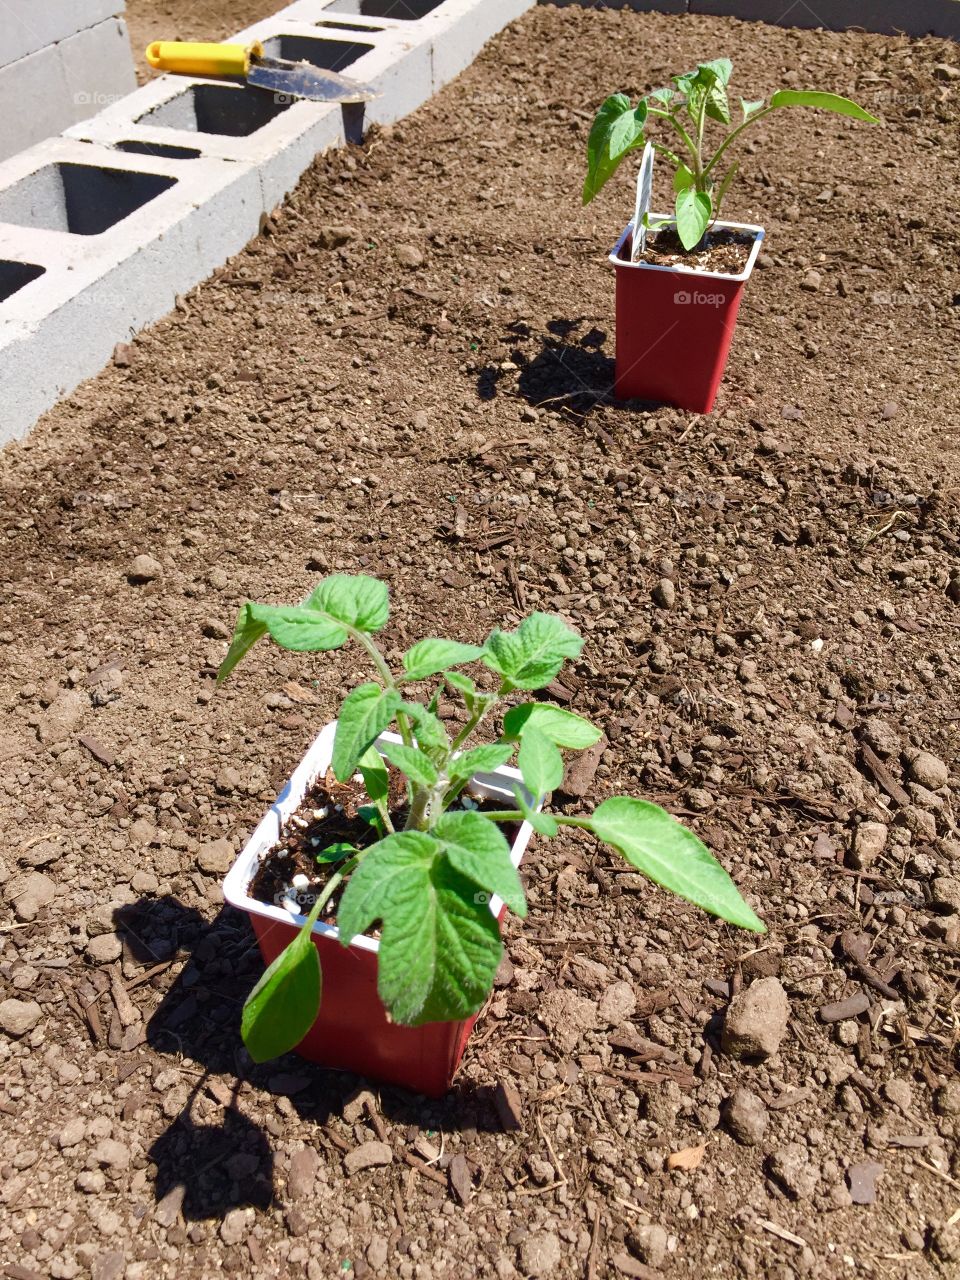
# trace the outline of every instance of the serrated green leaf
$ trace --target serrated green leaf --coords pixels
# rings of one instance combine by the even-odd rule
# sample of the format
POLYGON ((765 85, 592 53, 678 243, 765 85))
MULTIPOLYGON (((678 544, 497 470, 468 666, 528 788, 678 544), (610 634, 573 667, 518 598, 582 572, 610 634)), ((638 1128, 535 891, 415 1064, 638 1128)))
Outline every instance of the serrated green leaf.
POLYGON ((374 681, 355 687, 343 702, 337 724, 332 755, 332 766, 337 780, 344 783, 351 777, 368 748, 390 724, 403 702, 397 690, 385 690, 374 681))
POLYGON ((643 132, 648 110, 646 102, 642 100, 635 109, 625 94, 616 94, 606 99, 598 111, 588 138, 588 170, 583 189, 582 198, 584 205, 589 204, 613 175, 628 152, 642 144, 644 139, 643 132))
POLYGON ((282 647, 292 651, 319 651, 335 649, 347 642, 347 633, 326 615, 304 606, 271 606, 248 602, 241 608, 230 648, 218 672, 217 681, 222 682, 263 635, 268 634, 282 647))
POLYGON ((578 657, 583 644, 582 638, 555 615, 534 613, 522 621, 516 632, 493 631, 484 648, 483 663, 502 676, 509 689, 532 690, 541 688, 554 679, 567 659, 578 657))
POLYGON ((513 743, 500 743, 479 746, 463 752, 449 763, 448 772, 451 782, 466 781, 482 772, 492 773, 510 760, 515 749, 513 743))
POLYGON ((579 715, 553 704, 536 702, 522 704, 509 710, 503 720, 504 737, 513 740, 519 740, 529 727, 536 728, 555 744, 562 748, 582 750, 596 744, 603 736, 601 730, 579 715))
POLYGON ((436 766, 424 752, 416 748, 408 747, 400 743, 386 742, 382 748, 384 755, 406 775, 416 786, 428 788, 436 784, 438 777, 436 766))
POLYGON ((532 796, 537 797, 543 796, 560 786, 563 778, 563 759, 557 746, 536 727, 528 727, 522 735, 518 755, 518 765, 525 785, 532 796))
POLYGON ((696 191, 692 188, 687 188, 678 194, 676 200, 676 219, 677 233, 685 249, 689 251, 696 247, 704 235, 709 225, 712 213, 712 201, 709 193, 696 191))
POLYGON ((449 667, 465 664, 474 661, 479 658, 482 652, 481 647, 438 638, 427 638, 417 643, 403 655, 402 661, 407 680, 421 680, 437 674, 449 667))
POLYGON ((477 693, 477 687, 473 679, 460 672, 444 671, 444 678, 451 687, 459 692, 472 695, 477 693))
POLYGON ((468 714, 472 716, 485 704, 493 702, 496 695, 486 693, 478 689, 474 681, 469 677, 460 672, 445 671, 443 677, 450 687, 460 694, 468 714))
POLYGON ((389 619, 389 599, 387 586, 377 579, 364 575, 334 574, 322 580, 308 600, 307 607, 322 610, 330 615, 333 619, 362 632, 369 633, 379 631, 389 619))
POLYGON ((367 795, 375 804, 388 799, 389 793, 389 775, 383 758, 375 746, 371 745, 360 758, 357 766, 363 777, 367 795))
POLYGON ((616 848, 631 864, 658 884, 712 914, 748 930, 765 933, 765 927, 741 896, 730 876, 696 836, 657 805, 629 797, 612 797, 597 807, 589 821, 589 829, 602 840, 616 848))
POLYGON ((419 703, 404 702, 401 709, 412 721, 414 735, 419 746, 428 753, 435 751, 445 751, 449 745, 449 738, 443 724, 436 715, 419 703))
POLYGON ((266 970, 243 1005, 241 1033, 248 1052, 254 1061, 260 1063, 279 1056, 293 1049, 307 1034, 316 1018, 320 1003, 322 983, 319 957, 311 935, 311 929, 307 927, 299 932, 297 936, 266 970))
POLYGON ((829 92, 811 91, 780 90, 773 94, 770 101, 771 107, 776 108, 800 106, 827 110, 850 118, 873 123, 880 123, 879 119, 868 112, 851 100, 829 92))
POLYGON ((430 834, 440 841, 453 867, 481 889, 500 897, 512 912, 522 918, 527 914, 526 901, 519 875, 511 860, 509 843, 496 824, 476 811, 460 813, 449 812, 443 815, 431 829, 430 834))
POLYGON ((396 1023, 415 1026, 430 1022, 460 1020, 479 1010, 490 989, 503 952, 498 927, 485 901, 477 901, 477 886, 453 867, 438 840, 421 832, 402 832, 383 840, 366 854, 349 881, 337 912, 341 943, 346 945, 376 921, 383 923, 378 958, 378 992, 396 1023))

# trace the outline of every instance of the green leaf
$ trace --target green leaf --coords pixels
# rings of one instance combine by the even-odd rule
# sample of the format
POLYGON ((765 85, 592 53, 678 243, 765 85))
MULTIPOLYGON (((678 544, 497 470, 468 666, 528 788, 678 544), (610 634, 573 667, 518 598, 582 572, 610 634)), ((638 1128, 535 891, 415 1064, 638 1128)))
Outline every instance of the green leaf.
POLYGON ((699 65, 695 72, 675 78, 678 87, 687 96, 687 111, 692 120, 699 125, 702 110, 707 117, 726 124, 730 124, 730 113, 726 89, 732 70, 732 63, 727 59, 717 59, 699 65))
POLYGON ((368 748, 390 724, 403 701, 396 690, 385 690, 374 681, 357 687, 347 696, 342 705, 335 734, 332 756, 332 766, 336 777, 341 783, 349 780, 368 748))
POLYGON ((479 746, 464 752, 451 761, 448 767, 448 774, 452 782, 469 780, 478 773, 485 772, 492 773, 510 760, 515 749, 513 743, 500 743, 479 746))
POLYGON ((582 199, 584 205, 589 204, 613 175, 628 152, 642 144, 644 126, 647 115, 647 104, 642 99, 635 110, 626 94, 615 94, 608 98, 599 109, 588 137, 588 170, 583 189, 582 199))
POLYGON ((589 821, 589 829, 602 840, 619 850, 631 864, 658 884, 712 914, 748 930, 765 933, 765 927, 741 896, 730 876, 696 836, 657 805, 628 797, 612 797, 597 807, 589 821))
POLYGON ((383 754, 396 766, 417 786, 427 788, 434 786, 439 778, 436 767, 429 757, 423 751, 398 743, 388 742, 383 744, 383 754))
POLYGON ((449 739, 443 724, 436 715, 419 703, 403 702, 401 709, 412 721, 414 734, 419 746, 428 753, 436 751, 446 751, 449 745, 449 739))
POLYGON ((338 648, 347 641, 347 633, 327 616, 305 606, 271 606, 247 602, 241 609, 230 648, 219 670, 217 680, 222 682, 257 641, 267 633, 282 647, 294 651, 320 651, 338 648))
POLYGON ((318 864, 334 864, 344 860, 357 852, 356 846, 343 842, 337 842, 314 854, 315 859, 318 864))
POLYGON ((578 656, 583 644, 582 638, 555 615, 535 613, 522 621, 516 632, 493 631, 484 648, 483 662, 502 677, 508 689, 534 690, 544 686, 554 679, 566 660, 578 656))
POLYGON ((676 95, 676 90, 668 86, 652 91, 645 97, 648 104, 652 102, 660 106, 669 106, 676 95))
POLYGON ((740 103, 743 114, 744 121, 748 120, 760 110, 763 108, 765 100, 748 101, 741 98, 740 103))
POLYGON ((482 653, 481 647, 438 638, 428 638, 417 643, 403 656, 402 660, 407 680, 420 680, 439 673, 450 667, 475 661, 482 653))
POLYGON ((334 619, 359 631, 367 633, 379 631, 387 622, 389 615, 389 599, 387 586, 377 579, 363 575, 334 574, 322 580, 307 602, 308 607, 325 611, 334 619))
POLYGON ((519 875, 511 860, 509 842, 495 823, 477 811, 444 814, 433 827, 430 834, 441 842, 452 866, 481 889, 499 896, 514 913, 523 919, 527 913, 526 901, 519 875))
POLYGON ((388 833, 379 808, 376 804, 367 804, 358 806, 357 814, 359 818, 373 828, 379 838, 384 836, 388 833))
POLYGON ((726 58, 719 58, 700 64, 698 68, 698 73, 704 71, 711 73, 724 88, 729 82, 733 69, 733 64, 731 60, 726 58))
POLYGON ((246 654, 267 631, 266 624, 252 615, 250 611, 251 606, 249 602, 241 608, 229 650, 219 668, 216 680, 218 685, 226 679, 246 654))
POLYGON ((383 840, 369 851, 350 878, 338 910, 339 938, 345 946, 377 920, 383 922, 378 961, 378 992, 393 1021, 405 1025, 464 1019, 479 1009, 490 990, 502 953, 499 929, 485 901, 479 901, 475 883, 453 868, 439 841, 421 832, 402 832, 383 840))
POLYGON ((880 123, 879 119, 866 111, 851 100, 828 92, 781 90, 773 94, 770 101, 771 107, 775 108, 799 106, 823 109, 855 119, 873 123, 880 123))
POLYGON ((697 80, 698 71, 690 71, 692 72, 681 73, 671 78, 676 86, 677 91, 684 96, 688 96, 694 87, 697 80))
POLYGON ((252 1059, 258 1063, 277 1057, 293 1049, 306 1035, 316 1018, 320 1003, 322 979, 318 953, 312 939, 312 928, 306 925, 288 946, 268 967, 244 1004, 241 1023, 242 1038, 252 1059))
POLYGON ((462 673, 448 671, 444 673, 444 678, 451 688, 461 694, 468 715, 472 716, 485 704, 489 704, 496 700, 496 695, 484 692, 478 689, 474 681, 462 673))
POLYGON ((686 164, 680 161, 674 176, 673 188, 675 193, 685 190, 693 185, 695 181, 695 177, 692 171, 688 168, 686 164))
POLYGON ((503 721, 504 737, 513 740, 521 739, 527 728, 534 727, 559 747, 580 750, 590 747, 599 741, 603 735, 601 730, 579 715, 552 704, 535 702, 522 704, 508 711, 503 721))
POLYGON ((685 249, 690 251, 701 241, 709 225, 712 212, 712 201, 708 193, 696 191, 692 188, 687 188, 678 194, 676 200, 676 213, 677 233, 685 249))
POLYGON ((518 756, 518 765, 525 785, 533 797, 541 797, 559 787, 563 778, 563 759, 557 746, 536 727, 528 727, 522 736, 518 756))
POLYGON ((522 790, 515 784, 513 791, 517 805, 524 818, 537 833, 549 838, 553 838, 558 834, 559 826, 555 819, 549 814, 537 810, 531 806, 522 790))
POLYGON ((367 796, 376 804, 387 800, 389 795, 389 775, 383 758, 375 746, 371 745, 360 758, 357 766, 363 777, 367 796))

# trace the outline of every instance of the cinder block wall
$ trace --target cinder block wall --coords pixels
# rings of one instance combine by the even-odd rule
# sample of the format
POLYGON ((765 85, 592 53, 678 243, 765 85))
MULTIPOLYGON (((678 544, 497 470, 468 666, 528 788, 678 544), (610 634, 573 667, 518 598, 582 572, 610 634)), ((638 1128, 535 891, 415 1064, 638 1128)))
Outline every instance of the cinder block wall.
POLYGON ((94 114, 136 87, 132 56, 123 15, 125 0, 3 0, 0 28, 0 159, 5 158, 94 114))

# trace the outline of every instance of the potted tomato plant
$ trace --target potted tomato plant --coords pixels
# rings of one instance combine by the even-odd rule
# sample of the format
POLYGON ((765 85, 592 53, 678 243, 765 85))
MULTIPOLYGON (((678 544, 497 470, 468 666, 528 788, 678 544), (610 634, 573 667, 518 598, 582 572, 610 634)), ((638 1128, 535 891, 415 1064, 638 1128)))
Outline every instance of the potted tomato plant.
POLYGON ((728 356, 743 290, 756 262, 765 231, 754 224, 718 221, 721 207, 738 171, 739 161, 731 160, 730 149, 747 129, 778 109, 801 106, 828 110, 858 120, 877 123, 877 119, 849 99, 828 92, 779 90, 769 100, 740 101, 741 121, 734 126, 728 92, 733 62, 721 57, 673 78, 671 85, 644 96, 636 106, 621 92, 606 99, 597 114, 588 138, 588 170, 583 189, 583 205, 591 202, 632 150, 648 146, 672 166, 675 209, 673 217, 643 214, 640 225, 629 224, 609 257, 616 270, 616 360, 615 393, 618 398, 657 401, 702 413, 711 411, 728 356), (646 136, 651 122, 662 121, 670 143, 646 136), (708 143, 707 132, 721 125, 723 136, 708 143))
POLYGON ((389 621, 388 588, 372 577, 337 574, 323 580, 305 602, 297 606, 244 605, 218 678, 222 681, 262 636, 294 651, 333 650, 353 640, 368 653, 374 678, 348 693, 336 721, 325 727, 225 879, 227 901, 249 913, 268 967, 245 1003, 240 1031, 253 1060, 263 1061, 293 1049, 324 1065, 358 1072, 435 1096, 448 1088, 477 1013, 490 993, 503 952, 498 921, 505 908, 525 917, 527 905, 517 867, 533 832, 550 839, 565 827, 579 829, 609 844, 654 882, 735 925, 762 933, 764 927, 724 869, 694 834, 653 803, 629 797, 610 797, 585 816, 544 812, 544 799, 562 783, 563 752, 596 744, 601 731, 573 711, 516 696, 543 689, 582 648, 582 639, 557 616, 534 612, 513 631, 495 630, 481 647, 438 638, 422 639, 403 654, 399 670, 392 671, 374 637, 389 621), (457 698, 461 709, 454 728, 437 715, 441 692, 457 698), (488 689, 457 668, 478 663, 488 675, 488 689), (475 739, 497 716, 500 731, 489 741, 475 739), (410 695, 426 681, 433 686, 425 701, 410 695))

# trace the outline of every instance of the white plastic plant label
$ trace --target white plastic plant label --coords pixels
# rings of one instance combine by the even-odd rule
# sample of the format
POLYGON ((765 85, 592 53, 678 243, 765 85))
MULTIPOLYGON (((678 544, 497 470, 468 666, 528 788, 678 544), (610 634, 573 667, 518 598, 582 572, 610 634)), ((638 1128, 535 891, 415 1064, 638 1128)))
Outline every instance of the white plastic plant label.
POLYGON ((650 207, 652 190, 654 150, 652 146, 648 141, 644 149, 637 181, 637 193, 633 225, 633 232, 631 254, 631 261, 635 263, 646 249, 647 217, 650 207))

